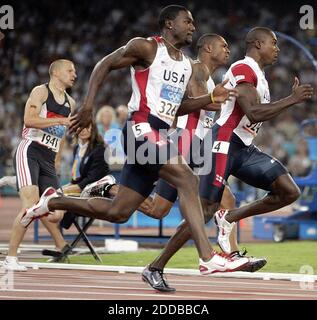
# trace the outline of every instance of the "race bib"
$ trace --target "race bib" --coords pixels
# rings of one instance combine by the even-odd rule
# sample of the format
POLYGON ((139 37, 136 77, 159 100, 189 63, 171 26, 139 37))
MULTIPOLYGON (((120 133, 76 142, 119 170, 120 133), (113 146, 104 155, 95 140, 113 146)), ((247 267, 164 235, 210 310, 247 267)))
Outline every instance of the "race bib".
POLYGON ((204 121, 204 128, 208 129, 212 128, 213 124, 213 118, 208 116, 205 116, 204 121))
POLYGON ((160 116, 172 120, 174 119, 179 106, 182 100, 184 92, 181 88, 175 87, 171 85, 165 84, 163 84, 161 89, 160 96, 159 107, 157 111, 160 116))
POLYGON ((41 132, 41 134, 37 136, 35 140, 39 143, 46 146, 48 148, 57 153, 60 147, 61 138, 59 138, 55 136, 45 132, 41 132))
POLYGON ((229 142, 221 141, 215 141, 213 145, 212 151, 213 153, 217 153, 228 154, 228 152, 230 144, 229 142))
POLYGON ((137 138, 143 135, 152 131, 152 130, 149 123, 139 123, 137 124, 132 126, 132 128, 135 138, 137 138))
POLYGON ((249 123, 243 126, 243 130, 244 129, 250 133, 255 137, 258 133, 259 130, 263 123, 264 122, 255 123, 251 124, 249 121, 249 123))

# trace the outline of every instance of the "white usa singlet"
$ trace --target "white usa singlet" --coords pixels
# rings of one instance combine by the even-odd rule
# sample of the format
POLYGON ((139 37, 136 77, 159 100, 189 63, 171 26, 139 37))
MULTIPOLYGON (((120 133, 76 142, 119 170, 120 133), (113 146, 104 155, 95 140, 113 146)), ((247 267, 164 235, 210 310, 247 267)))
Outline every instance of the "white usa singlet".
POLYGON ((151 65, 146 70, 136 70, 131 66, 132 95, 128 105, 130 113, 137 111, 150 114, 158 118, 171 126, 182 100, 189 80, 192 72, 191 62, 183 53, 181 61, 177 61, 171 58, 163 40, 161 37, 153 37, 157 43, 157 51, 154 59, 151 65))

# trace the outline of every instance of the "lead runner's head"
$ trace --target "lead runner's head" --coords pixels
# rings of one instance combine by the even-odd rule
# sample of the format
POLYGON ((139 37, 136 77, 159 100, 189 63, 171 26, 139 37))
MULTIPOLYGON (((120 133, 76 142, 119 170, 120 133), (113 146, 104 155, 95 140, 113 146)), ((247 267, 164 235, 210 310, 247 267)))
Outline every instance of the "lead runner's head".
POLYGON ((159 17, 159 25, 160 31, 163 37, 172 42, 178 48, 192 44, 192 35, 195 30, 194 21, 191 13, 186 7, 178 5, 169 5, 161 10, 159 17))

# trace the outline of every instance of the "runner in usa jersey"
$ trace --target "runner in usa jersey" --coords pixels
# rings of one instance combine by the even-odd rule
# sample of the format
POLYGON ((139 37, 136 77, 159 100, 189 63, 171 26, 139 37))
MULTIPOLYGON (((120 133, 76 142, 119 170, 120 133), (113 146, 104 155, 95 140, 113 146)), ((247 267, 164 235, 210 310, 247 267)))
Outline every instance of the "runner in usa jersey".
POLYGON ((244 218, 263 213, 274 211, 292 203, 299 197, 300 191, 284 166, 276 159, 258 149, 252 142, 262 123, 278 115, 288 107, 311 98, 313 93, 312 85, 299 85, 299 81, 296 77, 292 92, 289 96, 274 103, 270 102, 268 85, 264 75, 264 68, 276 62, 278 57, 279 50, 276 35, 268 28, 256 27, 247 34, 246 41, 247 50, 245 59, 237 62, 232 65, 226 75, 229 81, 228 86, 237 90, 239 94, 238 98, 224 104, 220 117, 212 129, 212 151, 209 158, 212 163, 212 170, 210 174, 201 177, 200 184, 201 197, 218 207, 228 177, 232 175, 252 186, 269 192, 264 198, 240 208, 229 210, 220 210, 215 213, 215 221, 219 229, 218 242, 224 252, 231 252, 230 235, 236 221, 244 218))
POLYGON ((178 109, 182 101, 189 80, 192 73, 191 63, 188 57, 181 53, 181 60, 172 59, 169 54, 165 43, 161 37, 153 37, 157 43, 157 49, 155 57, 151 65, 146 70, 135 70, 132 65, 131 68, 132 96, 128 104, 129 112, 132 113, 136 111, 140 111, 145 113, 149 113, 165 122, 170 126, 173 122, 178 109))
MULTIPOLYGON (((89 125, 91 120, 95 97, 103 81, 111 71, 125 67, 133 67, 132 76, 133 95, 129 105, 131 116, 123 130, 123 144, 127 159, 121 172, 120 185, 117 195, 113 201, 108 199, 92 198, 88 201, 81 199, 71 199, 63 196, 59 196, 53 188, 49 190, 49 195, 41 199, 38 206, 34 206, 27 211, 21 223, 26 226, 34 219, 53 211, 58 208, 62 210, 75 210, 79 214, 118 223, 124 223, 150 194, 158 178, 162 177, 177 188, 180 199, 181 212, 190 227, 192 236, 198 250, 200 267, 204 274, 220 271, 228 271, 239 268, 248 262, 247 258, 237 261, 233 261, 214 252, 208 239, 204 226, 203 214, 198 196, 198 181, 182 156, 178 154, 177 147, 164 136, 173 121, 176 114, 180 112, 184 114, 204 108, 211 111, 219 110, 220 106, 216 102, 223 102, 237 93, 233 90, 224 89, 224 85, 220 85, 212 97, 208 94, 193 99, 184 93, 191 71, 189 61, 182 52, 182 48, 192 43, 192 35, 195 30, 192 14, 183 6, 169 5, 162 10, 159 17, 159 23, 161 38, 134 38, 125 45, 102 59, 94 68, 89 82, 88 91, 81 109, 72 122, 69 132, 75 132, 89 125)), ((191 78, 197 75, 194 71, 191 78)))

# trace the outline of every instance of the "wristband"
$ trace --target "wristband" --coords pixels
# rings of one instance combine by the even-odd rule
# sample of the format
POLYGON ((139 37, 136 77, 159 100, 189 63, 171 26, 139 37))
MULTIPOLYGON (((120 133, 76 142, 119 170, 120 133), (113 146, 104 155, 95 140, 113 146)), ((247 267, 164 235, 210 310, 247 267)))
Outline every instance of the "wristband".
POLYGON ((214 103, 215 103, 213 93, 210 94, 211 102, 214 103))

